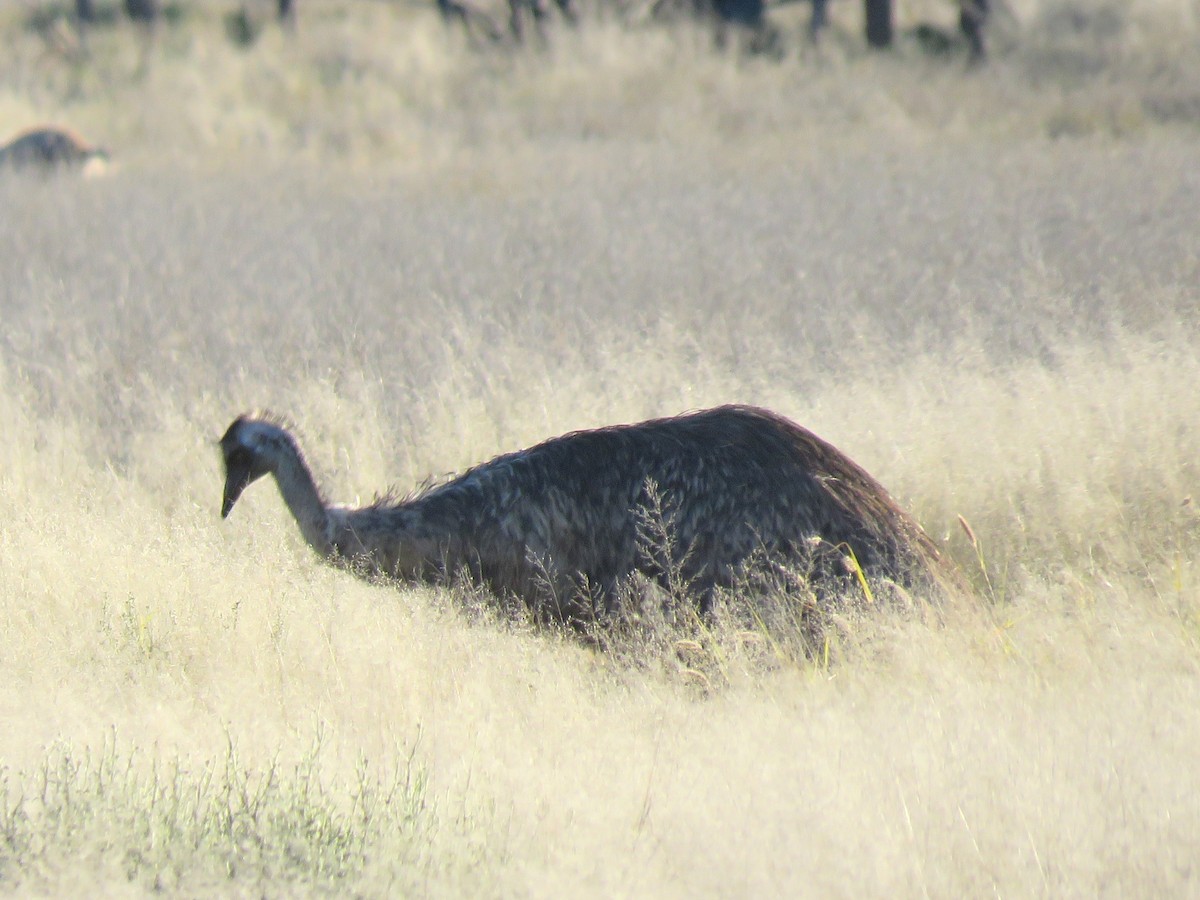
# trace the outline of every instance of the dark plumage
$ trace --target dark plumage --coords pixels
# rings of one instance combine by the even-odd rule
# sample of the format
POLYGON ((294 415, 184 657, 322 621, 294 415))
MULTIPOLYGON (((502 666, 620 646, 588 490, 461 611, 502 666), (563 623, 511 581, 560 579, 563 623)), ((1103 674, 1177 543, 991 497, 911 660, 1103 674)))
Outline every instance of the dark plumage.
POLYGON ((0 168, 10 168, 16 170, 35 170, 48 172, 61 168, 73 167, 83 169, 92 164, 102 166, 110 160, 107 151, 91 144, 75 133, 66 129, 48 126, 31 129, 16 136, 8 143, 0 147, 0 168))
POLYGON ((594 616, 596 597, 607 614, 622 582, 636 572, 664 583, 672 566, 705 608, 715 587, 734 585, 748 563, 789 562, 804 566, 818 595, 831 594, 850 585, 849 551, 868 576, 885 578, 910 589, 939 591, 956 578, 925 533, 866 471, 818 436, 767 410, 742 406, 727 406, 680 416, 568 434, 516 453, 505 454, 406 500, 386 499, 359 510, 327 505, 293 437, 277 420, 244 415, 233 422, 220 442, 227 472, 222 515, 227 516, 247 484, 272 472, 308 543, 320 554, 371 571, 418 582, 463 574, 501 594, 524 598, 542 618, 576 622, 594 616), (663 548, 646 539, 662 524, 673 543, 671 566, 665 565, 663 548))

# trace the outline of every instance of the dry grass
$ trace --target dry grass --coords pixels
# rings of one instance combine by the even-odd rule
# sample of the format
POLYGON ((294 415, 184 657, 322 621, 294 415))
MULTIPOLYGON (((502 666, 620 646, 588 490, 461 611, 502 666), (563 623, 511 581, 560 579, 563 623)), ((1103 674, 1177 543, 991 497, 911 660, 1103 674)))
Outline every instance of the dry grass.
POLYGON ((4 14, 0 125, 64 119, 112 147, 123 165, 107 181, 0 182, 0 890, 16 893, 338 894, 735 896, 1195 894, 1200 720, 1200 522, 1196 514, 1200 364, 1196 11, 1180 1, 1117 5, 1026 4, 1023 31, 980 73, 921 59, 911 47, 879 60, 855 50, 852 4, 821 52, 795 46, 782 64, 709 54, 704 35, 627 34, 597 22, 533 55, 469 54, 423 11, 314 5, 294 45, 269 31, 250 55, 226 46, 214 11, 164 34, 140 76, 131 33, 96 33, 90 61, 72 68, 4 14), (295 419, 331 496, 351 502, 565 431, 732 401, 766 404, 816 429, 876 473, 963 565, 984 599, 938 627, 890 618, 849 623, 807 661, 761 635, 718 633, 599 652, 502 620, 475 597, 362 583, 315 561, 269 485, 255 485, 223 524, 215 439, 238 411, 266 405, 295 419))

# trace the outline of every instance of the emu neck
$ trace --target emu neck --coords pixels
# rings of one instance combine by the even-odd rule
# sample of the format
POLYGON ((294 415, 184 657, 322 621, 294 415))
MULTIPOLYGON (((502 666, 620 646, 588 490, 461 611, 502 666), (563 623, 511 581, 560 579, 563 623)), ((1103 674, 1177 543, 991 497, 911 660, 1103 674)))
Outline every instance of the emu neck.
POLYGON ((311 473, 304 461, 298 454, 289 454, 283 458, 275 469, 274 474, 285 503, 295 518, 307 543, 322 556, 331 556, 332 549, 330 514, 316 486, 311 473))

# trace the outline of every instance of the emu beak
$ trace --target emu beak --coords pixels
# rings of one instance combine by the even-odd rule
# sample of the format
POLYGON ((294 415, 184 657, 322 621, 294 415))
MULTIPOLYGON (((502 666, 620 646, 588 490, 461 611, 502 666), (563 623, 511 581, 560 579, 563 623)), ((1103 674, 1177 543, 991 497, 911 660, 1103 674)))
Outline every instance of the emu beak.
POLYGON ((249 466, 232 461, 226 460, 227 475, 224 487, 221 515, 223 519, 227 518, 233 507, 244 490, 249 485, 253 479, 249 466))
POLYGON ((243 486, 234 485, 227 481, 225 487, 221 510, 221 516, 223 519, 227 518, 240 494, 242 490, 243 486))

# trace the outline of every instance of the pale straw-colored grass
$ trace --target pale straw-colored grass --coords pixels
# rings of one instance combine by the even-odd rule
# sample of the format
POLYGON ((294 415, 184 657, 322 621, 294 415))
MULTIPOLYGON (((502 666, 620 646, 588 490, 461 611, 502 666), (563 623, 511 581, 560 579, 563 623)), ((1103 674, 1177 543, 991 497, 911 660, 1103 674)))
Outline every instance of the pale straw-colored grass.
POLYGON ((851 4, 828 46, 774 63, 708 54, 707 40, 593 25, 526 56, 469 53, 421 11, 393 20, 386 4, 361 4, 362 20, 307 9, 295 45, 271 33, 249 54, 224 46, 215 13, 166 34, 141 80, 127 73, 130 34, 97 33, 92 67, 72 74, 39 54, 36 35, 6 30, 0 117, 69 120, 124 160, 106 181, 0 182, 0 890, 21 894, 439 895, 736 896, 1192 895, 1196 888, 1200 633, 1196 459, 1200 457, 1196 116, 1195 24, 1185 3, 1145 1, 1075 26, 1064 4, 1029 4, 1021 21, 1044 24, 979 73, 921 59, 909 48, 879 60, 855 50, 851 4), (816 430, 876 474, 960 565, 981 596, 928 621, 892 614, 846 617, 808 657, 788 631, 710 625, 625 642, 606 653, 498 614, 480 594, 362 582, 313 558, 269 483, 254 485, 222 523, 216 438, 236 413, 264 405, 292 419, 332 500, 362 502, 562 432, 733 401, 766 404, 816 430))

